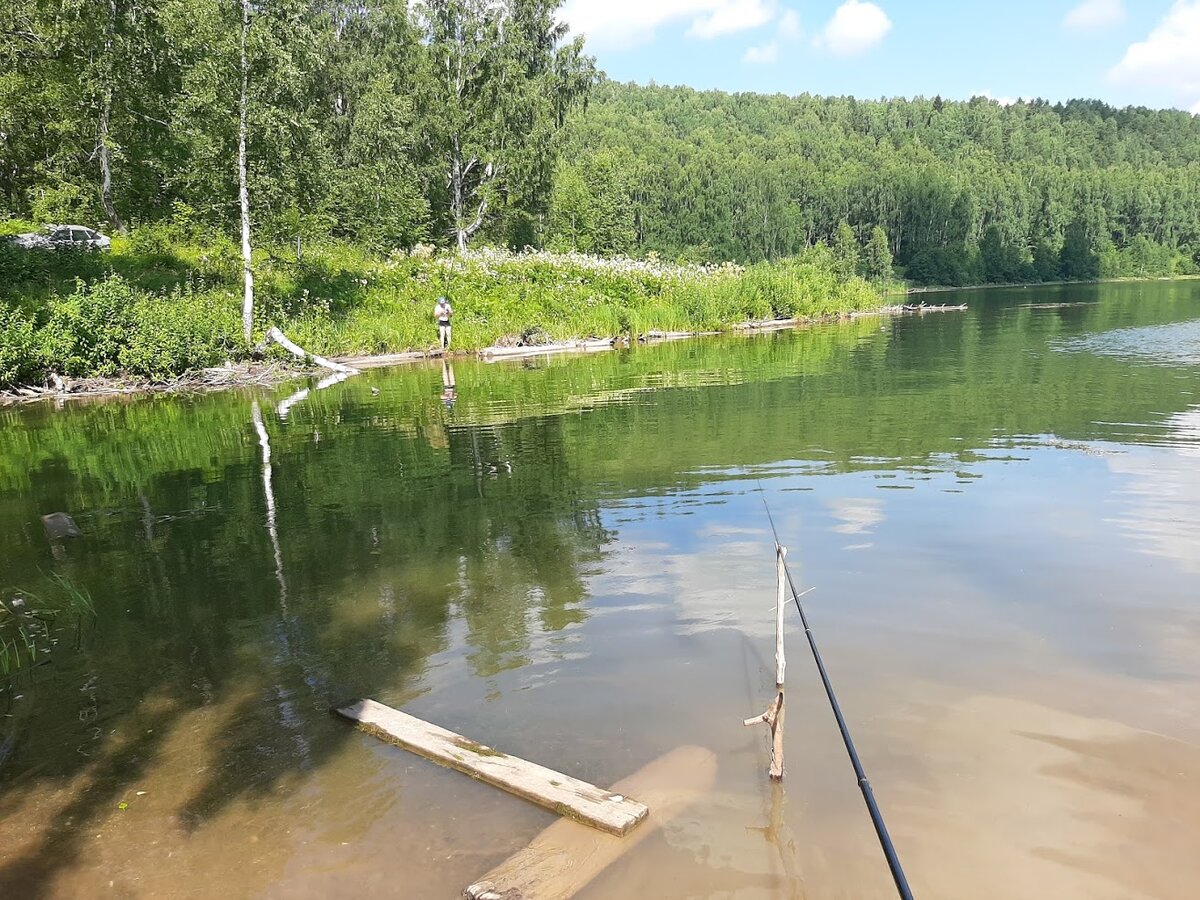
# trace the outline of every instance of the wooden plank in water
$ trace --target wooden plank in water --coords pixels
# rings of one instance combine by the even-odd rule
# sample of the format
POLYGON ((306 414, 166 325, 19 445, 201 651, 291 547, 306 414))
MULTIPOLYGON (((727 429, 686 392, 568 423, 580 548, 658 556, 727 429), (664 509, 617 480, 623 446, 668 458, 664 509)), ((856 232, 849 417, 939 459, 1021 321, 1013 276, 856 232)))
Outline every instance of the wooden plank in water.
POLYGON ((621 794, 603 790, 585 782, 530 762, 506 754, 367 698, 336 710, 338 714, 357 723, 362 730, 424 757, 536 803, 557 813, 618 836, 625 835, 648 815, 646 806, 621 794))
POLYGON ((540 833, 528 847, 521 850, 466 889, 463 895, 470 900, 566 900, 579 892, 618 858, 654 831, 678 815, 692 802, 713 787, 717 769, 716 758, 710 750, 694 746, 682 746, 664 755, 614 786, 613 791, 638 794, 651 808, 647 822, 629 837, 620 839, 584 828, 570 821, 559 820, 540 833))

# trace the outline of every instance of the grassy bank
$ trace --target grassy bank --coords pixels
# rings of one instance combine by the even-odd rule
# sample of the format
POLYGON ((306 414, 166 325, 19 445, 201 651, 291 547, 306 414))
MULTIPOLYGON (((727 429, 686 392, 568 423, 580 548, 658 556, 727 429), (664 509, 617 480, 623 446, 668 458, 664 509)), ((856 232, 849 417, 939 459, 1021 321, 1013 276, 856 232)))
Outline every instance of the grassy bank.
MULTIPOLYGON (((881 306, 885 289, 857 278, 839 277, 832 254, 821 245, 796 258, 746 267, 681 265, 660 261, 482 249, 463 257, 426 250, 383 258, 347 245, 306 247, 298 260, 293 248, 260 252, 255 259, 257 293, 256 326, 261 332, 275 324, 310 351, 335 357, 430 348, 436 341, 431 312, 436 296, 447 295, 455 306, 455 347, 470 350, 495 344, 643 334, 649 331, 717 330, 745 320, 829 315, 881 306)), ((184 239, 164 228, 148 228, 115 242, 111 253, 34 252, 0 247, 0 384, 39 383, 53 373, 77 377, 125 374, 153 380, 246 355, 240 336, 240 261, 236 247, 226 239, 184 239)))

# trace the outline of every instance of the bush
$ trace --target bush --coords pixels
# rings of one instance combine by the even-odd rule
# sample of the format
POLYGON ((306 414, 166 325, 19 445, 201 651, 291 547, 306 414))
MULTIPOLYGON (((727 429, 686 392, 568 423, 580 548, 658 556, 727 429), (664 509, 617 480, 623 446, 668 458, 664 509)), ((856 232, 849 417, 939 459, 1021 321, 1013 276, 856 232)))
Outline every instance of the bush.
POLYGON ((162 224, 151 224, 137 227, 131 233, 128 246, 131 253, 141 257, 154 260, 161 259, 175 259, 173 250, 174 242, 170 227, 162 224))
POLYGON ((133 310, 134 326, 125 345, 118 351, 118 360, 122 371, 156 380, 162 380, 189 370, 215 365, 230 357, 238 346, 240 325, 235 301, 222 295, 179 290, 168 296, 147 295, 138 299, 133 310))
POLYGON ((79 283, 75 292, 67 297, 56 297, 51 300, 49 318, 41 333, 43 358, 47 367, 53 371, 74 376, 110 376, 116 374, 121 350, 133 325, 133 309, 137 294, 120 276, 112 276, 91 285, 79 283))
POLYGON ((42 373, 41 362, 39 357, 33 321, 18 310, 0 304, 0 387, 12 386, 37 380, 42 373))

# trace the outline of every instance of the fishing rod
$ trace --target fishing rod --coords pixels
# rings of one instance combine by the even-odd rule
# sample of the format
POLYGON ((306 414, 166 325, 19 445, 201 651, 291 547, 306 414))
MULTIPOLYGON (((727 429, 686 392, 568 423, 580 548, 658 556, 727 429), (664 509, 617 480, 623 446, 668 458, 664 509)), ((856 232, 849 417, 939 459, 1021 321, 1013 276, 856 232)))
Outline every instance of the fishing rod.
MULTIPOLYGON (((785 557, 783 565, 789 588, 798 611, 817 667, 865 802, 868 809, 879 841, 886 858, 899 895, 904 900, 912 900, 912 894, 871 787, 859 758, 808 621, 785 557)), ((759 490, 773 533, 777 554, 781 547, 778 534, 765 494, 760 483, 759 490)))

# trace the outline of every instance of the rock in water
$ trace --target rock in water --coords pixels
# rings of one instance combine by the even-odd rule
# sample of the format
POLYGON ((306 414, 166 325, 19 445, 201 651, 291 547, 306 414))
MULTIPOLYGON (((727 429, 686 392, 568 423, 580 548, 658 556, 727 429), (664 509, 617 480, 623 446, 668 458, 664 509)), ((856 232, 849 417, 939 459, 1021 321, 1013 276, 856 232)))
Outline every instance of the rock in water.
POLYGON ((57 512, 41 516, 47 535, 53 540, 82 537, 82 533, 75 521, 69 514, 57 512))

